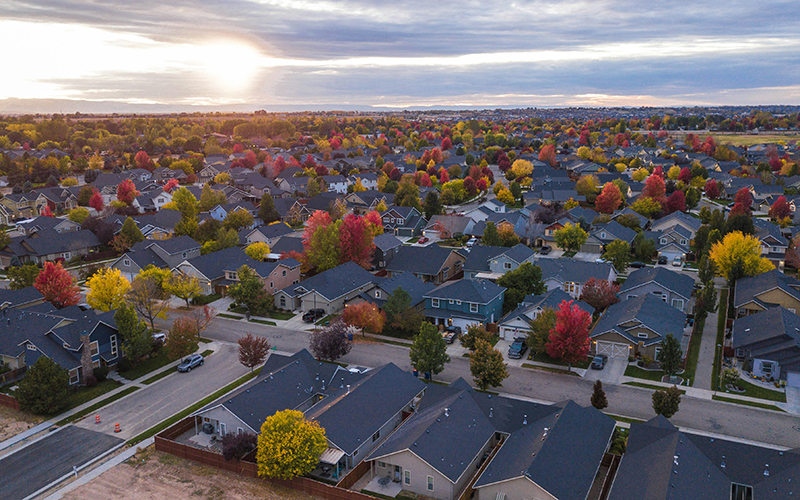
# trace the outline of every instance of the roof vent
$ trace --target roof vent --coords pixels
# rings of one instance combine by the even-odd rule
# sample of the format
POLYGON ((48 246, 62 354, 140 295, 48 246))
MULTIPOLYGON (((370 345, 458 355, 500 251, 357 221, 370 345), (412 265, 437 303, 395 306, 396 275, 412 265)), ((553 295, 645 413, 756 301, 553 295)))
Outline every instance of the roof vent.
POLYGON ((350 394, 350 384, 348 384, 347 387, 347 394, 350 394))
POLYGON ((441 422, 441 419, 439 418, 437 418, 437 422, 441 422))
POLYGON ((765 469, 763 475, 766 477, 770 476, 769 475, 769 464, 765 464, 765 469))
POLYGON ((449 408, 445 408, 444 413, 445 417, 449 417, 449 410, 450 410, 449 408))
POLYGON ((527 415, 524 415, 524 418, 523 425, 527 425, 527 415))
POLYGON ((493 416, 493 408, 490 407, 489 417, 492 418, 493 416))
POLYGON ((720 466, 721 468, 725 468, 726 467, 725 462, 725 457, 723 454, 722 459, 722 461, 720 466))
POLYGON ((679 465, 678 461, 679 455, 674 455, 673 459, 675 460, 673 462, 675 466, 679 465))

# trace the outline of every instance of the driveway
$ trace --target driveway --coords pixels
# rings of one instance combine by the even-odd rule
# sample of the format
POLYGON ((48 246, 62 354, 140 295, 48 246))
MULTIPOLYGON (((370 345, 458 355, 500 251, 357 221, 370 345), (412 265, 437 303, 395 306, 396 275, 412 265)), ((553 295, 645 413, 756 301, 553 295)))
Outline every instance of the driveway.
POLYGON ((10 500, 22 499, 72 471, 74 466, 80 466, 106 451, 123 442, 123 440, 116 437, 72 426, 68 426, 62 430, 52 434, 3 458, 0 462, 0 484, 2 484, 2 498, 10 500))
POLYGON ((590 369, 592 368, 587 369, 584 378, 592 381, 599 380, 605 385, 618 385, 628 365, 628 360, 624 358, 610 358, 603 370, 590 369))
POLYGON ((785 389, 786 395, 786 410, 790 413, 797 415, 800 415, 800 388, 787 386, 785 389))

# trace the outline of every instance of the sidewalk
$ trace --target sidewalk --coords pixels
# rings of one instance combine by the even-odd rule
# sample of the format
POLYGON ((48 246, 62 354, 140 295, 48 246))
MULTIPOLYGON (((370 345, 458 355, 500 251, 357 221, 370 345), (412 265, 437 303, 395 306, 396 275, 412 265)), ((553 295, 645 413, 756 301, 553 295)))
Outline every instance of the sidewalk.
POLYGON ((718 312, 712 312, 707 315, 704 327, 700 347, 695 374, 695 379, 692 383, 693 387, 704 389, 711 389, 714 358, 716 355, 716 343, 718 316, 718 312))
MULTIPOLYGON (((680 385, 678 388, 686 392, 686 396, 701 399, 712 400, 714 395, 732 399, 756 403, 766 404, 770 404, 780 408, 785 409, 789 413, 800 415, 800 412, 792 411, 785 406, 788 404, 765 399, 750 397, 723 391, 716 391, 680 385)), ((667 388, 673 386, 673 384, 631 377, 623 376, 620 381, 621 385, 627 382, 634 382, 667 388)))

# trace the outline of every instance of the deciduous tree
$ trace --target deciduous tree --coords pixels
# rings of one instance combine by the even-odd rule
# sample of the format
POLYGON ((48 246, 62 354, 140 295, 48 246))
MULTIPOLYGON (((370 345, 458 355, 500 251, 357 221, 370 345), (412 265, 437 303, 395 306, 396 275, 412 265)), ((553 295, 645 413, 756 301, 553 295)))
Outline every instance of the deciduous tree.
POLYGON ((237 231, 252 226, 254 222, 254 219, 251 213, 244 209, 240 208, 227 214, 223 222, 223 226, 225 229, 237 231))
POLYGON ((684 212, 686 211, 686 199, 683 191, 679 190, 675 190, 666 200, 666 214, 672 213, 677 211, 684 212))
POLYGON ((244 265, 237 270, 239 282, 228 290, 228 295, 238 303, 246 306, 250 314, 261 316, 266 315, 273 305, 273 297, 265 290, 264 285, 256 272, 248 266, 244 265))
POLYGON ((268 256, 270 252, 270 248, 268 244, 264 242, 259 241, 249 244, 245 249, 245 253, 251 258, 258 261, 262 261, 268 256))
POLYGON ((373 304, 369 302, 363 302, 356 304, 347 306, 342 314, 342 318, 345 323, 356 327, 362 330, 362 332, 367 332, 377 334, 381 333, 384 327, 386 320, 386 314, 373 304))
POLYGON ((176 360, 192 353, 198 349, 199 341, 199 333, 196 323, 189 318, 185 317, 180 317, 175 319, 167 337, 166 344, 169 360, 176 360))
POLYGON ((476 347, 470 356, 470 370, 474 380, 479 389, 484 391, 491 387, 498 387, 502 385, 502 381, 509 376, 506 363, 504 363, 502 353, 497 350, 487 341, 480 339, 476 343, 476 347))
POLYGON ((130 206, 139 194, 139 192, 136 188, 132 180, 126 179, 117 186, 116 196, 118 200, 130 206))
POLYGON ((583 287, 580 299, 599 311, 601 311, 613 304, 619 302, 617 295, 619 291, 619 285, 603 279, 597 279, 592 277, 583 287))
POLYGON ((132 218, 128 217, 125 221, 120 231, 119 235, 123 237, 131 246, 145 239, 141 231, 138 227, 135 222, 132 218))
POLYGON ((769 216, 774 220, 779 220, 783 219, 787 217, 791 214, 791 209, 789 205, 786 200, 785 196, 779 196, 776 200, 771 207, 769 211, 769 216))
POLYGON ((252 374, 254 367, 264 363, 270 348, 269 342, 267 338, 253 335, 249 333, 237 341, 238 345, 238 358, 240 363, 244 366, 250 369, 252 374))
POLYGON ((168 301, 164 300, 167 298, 159 280, 156 276, 140 273, 135 278, 128 294, 128 301, 140 316, 148 321, 151 329, 155 330, 154 321, 157 318, 166 318, 166 312, 168 308, 168 301))
POLYGON ((650 198, 662 205, 665 203, 665 185, 663 177, 654 174, 649 176, 645 182, 645 186, 642 193, 642 197, 650 198))
POLYGON ((17 290, 33 286, 41 270, 34 262, 27 262, 21 266, 12 266, 8 268, 7 275, 10 281, 9 288, 13 290, 17 290))
POLYGON ((444 370, 444 365, 450 361, 450 359, 446 352, 447 345, 444 339, 435 326, 427 322, 423 322, 418 333, 415 337, 410 352, 410 358, 412 366, 418 371, 422 373, 428 373, 432 376, 439 373, 444 370))
POLYGON ((168 276, 162 283, 162 287, 166 293, 173 295, 185 301, 187 309, 189 307, 189 301, 192 299, 201 295, 203 291, 197 278, 181 273, 175 273, 168 276))
POLYGON ((704 191, 706 196, 710 199, 715 200, 720 197, 720 187, 718 181, 711 179, 705 183, 704 191))
POLYGON ((550 332, 556 327, 556 311, 551 308, 543 308, 531 323, 532 334, 529 338, 529 346, 534 354, 545 353, 547 344, 549 340, 550 332))
POLYGON ((352 342, 347 339, 348 327, 341 319, 333 321, 330 325, 315 331, 311 334, 310 345, 311 352, 317 359, 324 360, 333 361, 349 353, 352 348, 352 342))
POLYGON ((547 347, 547 352, 550 357, 568 362, 568 370, 571 370, 571 364, 586 360, 590 347, 588 333, 591 322, 591 316, 571 301, 562 301, 556 314, 556 327, 551 331, 547 347))
POLYGON ((339 226, 339 255, 340 263, 349 262, 353 262, 366 269, 370 267, 375 247, 373 242, 374 236, 372 225, 366 218, 353 214, 348 214, 344 218, 339 226))
POLYGON ((665 374, 669 376, 673 376, 679 371, 681 363, 683 359, 683 354, 679 340, 671 333, 668 333, 663 343, 662 348, 657 355, 656 358, 665 374))
POLYGON ((45 300, 52 303, 58 309, 77 304, 80 299, 80 291, 75 283, 75 279, 63 268, 60 262, 54 263, 50 262, 46 262, 42 270, 38 275, 34 282, 34 286, 43 296, 45 300))
POLYGON ((556 230, 553 236, 558 246, 566 250, 578 251, 582 245, 586 242, 588 235, 578 224, 567 223, 561 228, 556 230))
POLYGON ((256 457, 259 476, 288 480, 300 476, 304 476, 311 472, 317 466, 320 457, 327 447, 328 443, 324 429, 315 421, 307 420, 302 412, 294 410, 284 410, 276 413, 266 419, 260 430, 258 441, 256 457))
POLYGON ((624 273, 627 269, 630 259, 630 246, 627 241, 617 239, 606 245, 606 251, 603 255, 602 258, 612 264, 618 273, 624 273))
POLYGON ((281 219, 275 207, 274 201, 271 195, 266 192, 262 197, 259 206, 258 216, 266 225, 281 219))
POLYGON ((87 285, 89 289, 87 296, 87 302, 92 308, 104 311, 109 311, 113 309, 117 309, 124 300, 126 295, 130 289, 130 282, 122 274, 120 270, 113 268, 102 268, 87 280, 87 285))
POLYGON ((611 182, 607 182, 602 191, 595 201, 595 209, 601 213, 611 214, 622 204, 622 196, 618 187, 611 182))
POLYGON ((498 285, 506 288, 503 308, 504 314, 516 308, 521 301, 529 294, 538 295, 543 293, 547 290, 542 278, 542 272, 540 267, 529 262, 525 262, 513 270, 507 272, 497 280, 498 285))
POLYGON ((227 461, 235 459, 241 459, 257 447, 257 435, 248 432, 240 433, 231 433, 225 434, 222 438, 222 452, 223 458, 227 461))
POLYGON ((741 277, 757 275, 774 269, 774 265, 767 259, 761 257, 761 249, 759 240, 752 236, 736 231, 727 234, 722 240, 713 244, 709 254, 710 259, 714 261, 719 275, 725 277, 731 286, 741 277))
MULTIPOLYGON (((81 224, 89 217, 89 212, 86 208, 82 207, 78 207, 69 211, 68 216, 69 220, 81 224)), ((4 245, 0 241, 0 249, 4 245)), ((0 240, 2 240, 2 236, 0 236, 0 240)))
POLYGON ((121 341, 122 354, 135 365, 145 356, 151 352, 152 348, 152 334, 148 331, 146 323, 138 318, 135 310, 130 304, 123 302, 115 312, 114 318, 121 341))

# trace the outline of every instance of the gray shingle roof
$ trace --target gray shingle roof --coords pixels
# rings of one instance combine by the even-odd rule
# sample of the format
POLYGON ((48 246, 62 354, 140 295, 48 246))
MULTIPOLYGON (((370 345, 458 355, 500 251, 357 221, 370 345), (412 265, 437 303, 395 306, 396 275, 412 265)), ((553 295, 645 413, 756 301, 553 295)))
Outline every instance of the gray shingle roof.
POLYGON ((608 279, 613 268, 611 264, 581 261, 570 259, 555 259, 542 258, 535 259, 533 263, 541 267, 544 280, 553 279, 560 282, 564 282, 587 283, 591 278, 602 279, 608 279))
POLYGON ((400 287, 411 297, 411 307, 421 302, 426 294, 435 288, 435 285, 423 281, 409 272, 404 272, 395 275, 382 281, 378 285, 380 289, 388 293, 392 293, 400 287))
POLYGON ((628 277, 621 287, 619 293, 622 294, 637 287, 653 282, 688 299, 691 297, 692 292, 695 281, 690 276, 672 271, 666 268, 660 267, 644 267, 633 271, 629 273, 628 277))
POLYGON ((467 255, 463 268, 465 272, 484 272, 489 271, 489 261, 507 251, 507 247, 494 246, 474 245, 467 255))
POLYGON ((423 247, 407 246, 400 247, 394 257, 386 266, 387 271, 393 272, 410 271, 416 274, 431 275, 436 275, 440 272, 448 258, 454 250, 434 244, 423 247))
POLYGON ((777 270, 778 269, 774 269, 756 276, 742 278, 737 281, 735 289, 734 307, 739 307, 753 300, 756 296, 765 292, 771 289, 778 288, 784 291, 796 299, 800 301, 800 281, 777 270))
POLYGON ((315 291, 329 300, 333 300, 368 283, 373 283, 380 280, 353 262, 347 262, 334 268, 325 271, 296 284, 287 287, 280 291, 292 296, 301 296, 310 291, 315 291))
POLYGON ((507 289, 498 285, 493 282, 486 280, 477 280, 462 279, 458 280, 446 282, 427 293, 425 297, 449 299, 454 299, 472 303, 487 304, 504 292, 507 289))
POLYGON ((733 347, 745 349, 754 358, 771 360, 780 363, 782 369, 800 364, 800 317, 782 307, 776 307, 736 319, 733 326, 733 347))
POLYGON ((42 295, 33 285, 25 288, 17 290, 5 289, 0 289, 0 307, 6 306, 12 308, 18 307, 25 304, 39 300, 44 300, 42 295))
POLYGON ((678 339, 682 337, 687 315, 677 309, 667 304, 650 293, 622 301, 609 307, 600 319, 589 336, 594 337, 607 332, 615 332, 636 344, 641 340, 629 332, 630 324, 642 324, 660 336, 646 341, 645 346, 660 342, 670 333, 678 339))
POLYGON ((202 245, 189 236, 185 235, 184 235, 162 240, 144 240, 148 242, 146 246, 156 245, 169 254, 173 255, 187 251, 200 248, 202 245))

